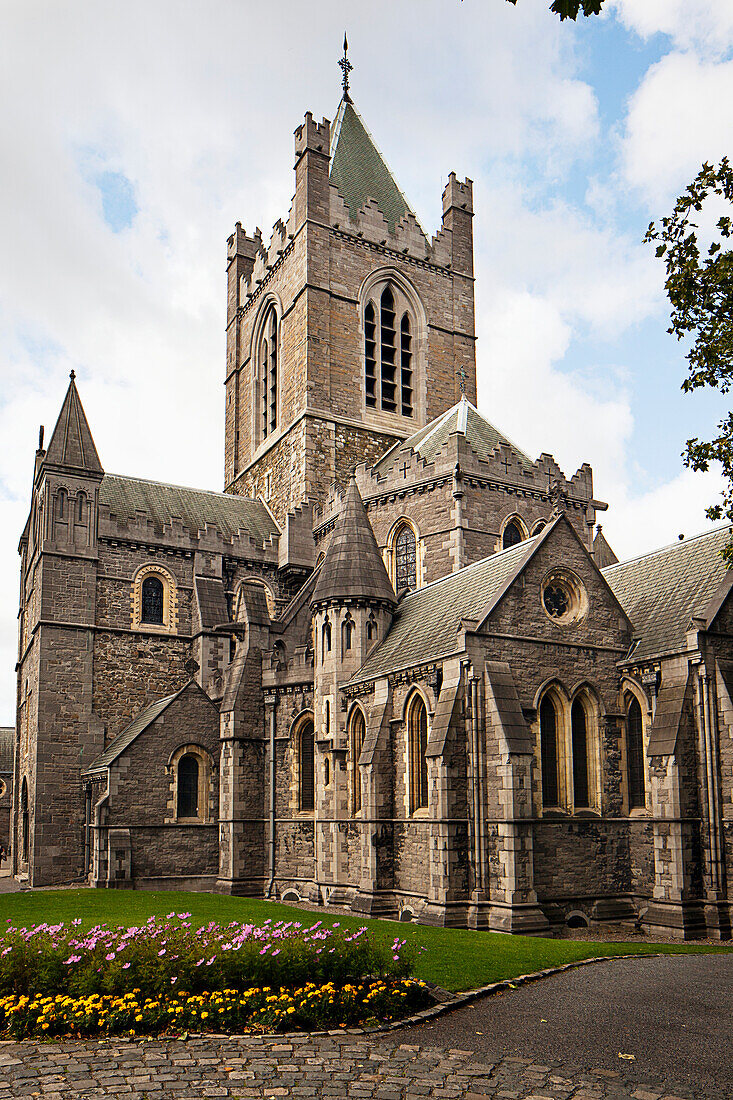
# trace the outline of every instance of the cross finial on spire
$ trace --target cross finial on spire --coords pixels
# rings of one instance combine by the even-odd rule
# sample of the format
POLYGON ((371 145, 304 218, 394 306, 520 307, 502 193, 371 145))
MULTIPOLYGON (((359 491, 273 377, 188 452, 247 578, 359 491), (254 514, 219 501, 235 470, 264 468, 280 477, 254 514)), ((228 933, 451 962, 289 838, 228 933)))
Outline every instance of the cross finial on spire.
POLYGON ((338 63, 342 70, 343 75, 342 79, 343 99, 347 102, 351 102, 349 91, 349 73, 353 70, 353 66, 348 59, 348 43, 346 34, 345 32, 343 46, 344 52, 343 56, 338 63))
POLYGON ((71 381, 74 381, 76 376, 75 370, 72 369, 70 372, 69 377, 71 381))

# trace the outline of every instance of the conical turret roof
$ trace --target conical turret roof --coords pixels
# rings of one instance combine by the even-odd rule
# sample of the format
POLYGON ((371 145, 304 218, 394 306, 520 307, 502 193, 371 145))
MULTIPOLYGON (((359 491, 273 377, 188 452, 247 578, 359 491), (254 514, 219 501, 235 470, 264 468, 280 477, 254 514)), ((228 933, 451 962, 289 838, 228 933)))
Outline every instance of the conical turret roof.
POLYGON ((311 606, 349 600, 362 600, 395 606, 396 599, 360 495, 355 479, 352 479, 348 488, 339 525, 332 537, 311 600, 311 606))
POLYGON ((44 458, 45 464, 78 469, 93 473, 103 474, 103 470, 75 384, 75 375, 72 370, 66 396, 44 458))

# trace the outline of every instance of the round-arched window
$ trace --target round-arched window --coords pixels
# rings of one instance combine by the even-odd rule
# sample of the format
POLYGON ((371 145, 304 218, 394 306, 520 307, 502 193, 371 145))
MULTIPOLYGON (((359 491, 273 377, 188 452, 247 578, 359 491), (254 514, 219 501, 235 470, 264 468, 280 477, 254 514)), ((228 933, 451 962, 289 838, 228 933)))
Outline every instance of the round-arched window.
POLYGON ((163 584, 159 578, 150 575, 143 580, 141 592, 141 623, 161 625, 164 623, 164 589, 163 584))

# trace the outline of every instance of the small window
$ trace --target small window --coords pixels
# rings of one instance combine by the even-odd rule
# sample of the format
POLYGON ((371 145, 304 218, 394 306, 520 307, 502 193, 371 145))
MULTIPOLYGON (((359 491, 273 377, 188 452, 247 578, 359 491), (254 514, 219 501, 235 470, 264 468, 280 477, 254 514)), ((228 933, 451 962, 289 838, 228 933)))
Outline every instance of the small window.
POLYGON ((344 653, 350 652, 352 648, 354 628, 354 621, 349 617, 347 617, 342 624, 342 648, 344 653))
POLYGON ((398 531, 394 544, 395 570, 395 589, 398 594, 404 590, 414 590, 417 586, 417 565, 416 542, 415 534, 411 526, 404 524, 398 531))
POLYGON ((299 799, 300 809, 304 811, 314 811, 315 780, 314 771, 314 730, 312 722, 308 721, 303 726, 300 734, 299 749, 299 799))
POLYGON ((573 704, 571 711, 571 722, 574 808, 587 808, 589 804, 588 749, 586 710, 580 700, 576 700, 573 704))
POLYGON ((415 695, 408 711, 408 725, 410 776, 410 806, 411 812, 428 806, 427 740, 428 736, 426 704, 420 695, 415 695))
POLYGON ((366 625, 367 641, 369 643, 376 641, 378 634, 377 622, 371 615, 366 625))
POLYGON ((323 623, 322 634, 322 656, 324 660, 327 654, 331 652, 331 624, 327 621, 323 623))
POLYGON ((645 791, 643 728, 641 708, 636 698, 632 697, 628 707, 626 723, 626 742, 627 774, 629 809, 644 808, 646 804, 645 791))
POLYGON ((144 578, 142 585, 141 604, 141 623, 162 625, 164 621, 164 589, 163 584, 159 578, 152 576, 144 578))
POLYGON ((517 521, 513 520, 506 525, 503 534, 502 545, 504 549, 517 545, 523 541, 523 533, 517 521))
POLYGON ((359 763, 365 736, 365 719, 362 710, 358 708, 352 713, 350 732, 350 750, 352 769, 352 806, 354 815, 360 811, 362 806, 361 777, 359 763))
POLYGON ((182 818, 196 818, 199 814, 199 762, 196 756, 190 753, 185 753, 178 762, 177 789, 177 817, 182 818))
POLYGON ((324 786, 330 786, 330 761, 327 755, 324 759, 324 786))
POLYGON ((76 499, 76 522, 83 523, 85 518, 86 498, 86 494, 83 492, 78 492, 76 499))
POLYGON ((558 760, 557 743, 557 714, 555 706, 551 698, 547 695, 542 702, 540 709, 540 741, 541 763, 542 801, 544 807, 556 807, 559 803, 558 760))
POLYGON ((67 503, 67 494, 66 490, 62 488, 58 492, 56 500, 56 515, 58 519, 66 519, 67 503))

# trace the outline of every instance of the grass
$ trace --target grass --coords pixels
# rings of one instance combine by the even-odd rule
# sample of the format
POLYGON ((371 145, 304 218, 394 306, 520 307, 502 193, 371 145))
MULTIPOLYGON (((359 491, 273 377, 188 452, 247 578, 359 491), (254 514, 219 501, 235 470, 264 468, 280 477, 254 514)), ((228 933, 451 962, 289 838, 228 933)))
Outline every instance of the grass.
POLYGON ((299 920, 307 927, 321 919, 326 925, 338 922, 342 928, 355 929, 366 924, 373 938, 392 941, 397 934, 415 948, 415 976, 456 992, 557 965, 596 956, 695 953, 732 950, 718 946, 637 942, 597 942, 560 940, 441 928, 339 915, 325 910, 313 912, 274 902, 201 893, 72 889, 0 895, 0 934, 6 920, 17 926, 43 922, 54 923, 81 918, 86 927, 103 922, 110 926, 138 925, 152 915, 163 916, 172 911, 189 913, 196 924, 239 922, 260 923, 269 918, 276 920, 299 920))

